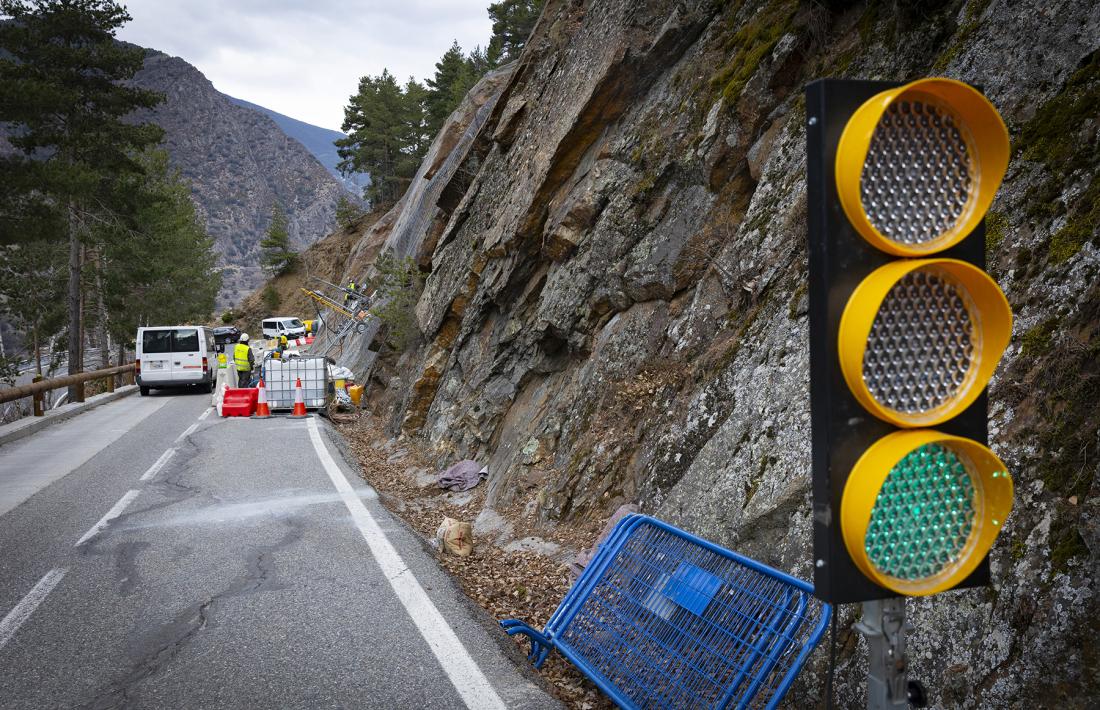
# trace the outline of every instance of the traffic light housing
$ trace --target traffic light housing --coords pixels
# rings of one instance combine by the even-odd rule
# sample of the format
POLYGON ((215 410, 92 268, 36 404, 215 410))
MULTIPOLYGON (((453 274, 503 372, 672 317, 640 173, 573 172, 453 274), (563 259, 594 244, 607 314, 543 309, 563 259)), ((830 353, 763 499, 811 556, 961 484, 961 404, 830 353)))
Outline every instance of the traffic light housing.
POLYGON ((1003 177, 1009 156, 1007 132, 998 114, 981 93, 962 82, 932 78, 906 84, 820 79, 806 88, 812 449, 815 591, 825 602, 844 603, 937 592, 989 583, 988 553, 1012 507, 1012 478, 987 445, 986 386, 1010 339, 1012 316, 1004 294, 984 270, 984 216, 1003 177))

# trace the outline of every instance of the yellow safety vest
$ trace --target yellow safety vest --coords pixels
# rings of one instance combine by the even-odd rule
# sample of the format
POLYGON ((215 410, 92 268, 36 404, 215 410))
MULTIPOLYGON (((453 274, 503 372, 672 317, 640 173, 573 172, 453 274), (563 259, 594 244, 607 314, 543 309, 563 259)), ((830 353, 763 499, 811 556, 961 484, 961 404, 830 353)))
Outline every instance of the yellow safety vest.
POLYGON ((236 343, 234 350, 234 359, 236 367, 238 371, 251 371, 251 366, 249 359, 250 347, 244 343, 236 343))
POLYGON ((218 365, 219 369, 225 369, 227 366, 227 357, 224 352, 220 352, 217 357, 218 365))

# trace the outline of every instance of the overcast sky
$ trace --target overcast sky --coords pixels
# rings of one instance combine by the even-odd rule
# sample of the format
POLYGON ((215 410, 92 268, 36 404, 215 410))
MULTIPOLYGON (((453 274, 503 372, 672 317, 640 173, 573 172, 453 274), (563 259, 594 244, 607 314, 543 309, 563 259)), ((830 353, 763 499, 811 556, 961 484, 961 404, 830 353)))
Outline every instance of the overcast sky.
POLYGON ((421 81, 434 74, 434 64, 455 39, 466 51, 487 44, 492 29, 486 10, 491 0, 121 0, 134 19, 117 33, 121 39, 178 56, 195 66, 222 92, 316 125, 338 130, 343 119, 343 109, 362 75, 377 75, 386 67, 403 83, 411 74, 421 81))

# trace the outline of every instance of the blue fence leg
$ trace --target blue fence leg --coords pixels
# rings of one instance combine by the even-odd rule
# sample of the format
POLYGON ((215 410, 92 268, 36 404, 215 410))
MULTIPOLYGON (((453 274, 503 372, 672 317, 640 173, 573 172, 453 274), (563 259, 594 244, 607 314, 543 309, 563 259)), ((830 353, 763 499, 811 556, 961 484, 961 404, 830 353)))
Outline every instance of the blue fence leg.
POLYGON ((547 636, 518 619, 509 619, 498 622, 508 635, 522 634, 528 637, 531 646, 528 658, 533 664, 536 669, 541 668, 548 656, 553 644, 547 636))

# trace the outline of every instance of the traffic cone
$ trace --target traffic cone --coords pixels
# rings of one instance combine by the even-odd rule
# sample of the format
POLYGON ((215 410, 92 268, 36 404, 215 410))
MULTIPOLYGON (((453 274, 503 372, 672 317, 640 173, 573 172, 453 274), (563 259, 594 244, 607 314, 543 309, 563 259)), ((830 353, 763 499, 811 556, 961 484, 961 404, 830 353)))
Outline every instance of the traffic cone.
POLYGON ((258 398, 256 411, 252 418, 271 418, 271 413, 266 395, 266 388, 262 376, 258 383, 258 398))
POLYGON ((304 418, 308 416, 305 406, 302 385, 300 377, 296 379, 295 392, 295 400, 290 418, 304 418))

